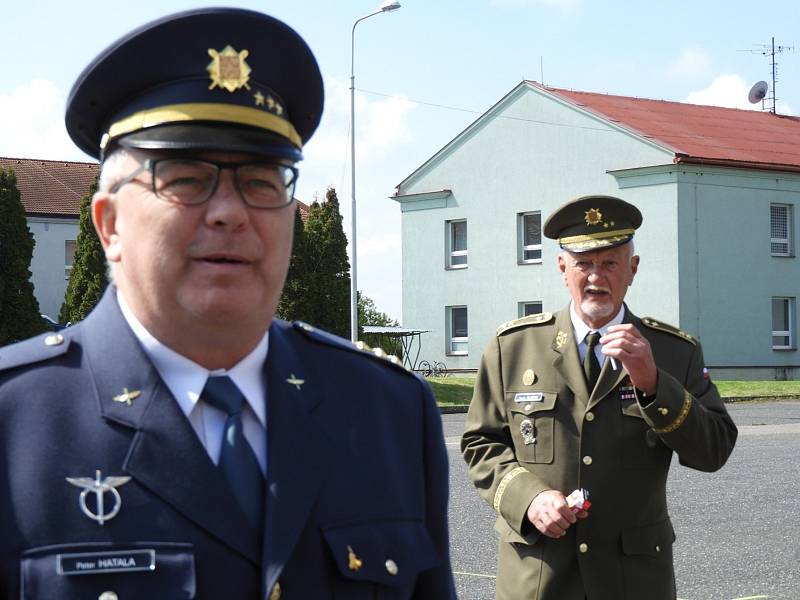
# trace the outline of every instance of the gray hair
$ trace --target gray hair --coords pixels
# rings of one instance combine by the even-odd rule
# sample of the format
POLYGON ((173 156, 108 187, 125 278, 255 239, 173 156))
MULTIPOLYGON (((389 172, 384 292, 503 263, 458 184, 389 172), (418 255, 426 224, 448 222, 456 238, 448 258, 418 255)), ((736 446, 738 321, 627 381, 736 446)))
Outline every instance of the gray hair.
POLYGON ((105 158, 101 166, 100 175, 98 185, 98 190, 102 192, 108 192, 120 181, 128 174, 122 171, 122 167, 129 157, 134 156, 133 152, 124 148, 118 148, 105 158))

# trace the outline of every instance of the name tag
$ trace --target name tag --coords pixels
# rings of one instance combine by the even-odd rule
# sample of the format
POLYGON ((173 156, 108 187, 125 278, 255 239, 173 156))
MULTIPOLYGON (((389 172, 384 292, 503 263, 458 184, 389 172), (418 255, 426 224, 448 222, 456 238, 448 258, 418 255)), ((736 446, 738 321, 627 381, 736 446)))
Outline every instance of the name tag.
POLYGON ((541 392, 537 392, 535 393, 519 393, 515 394, 514 398, 514 402, 518 403, 537 402, 542 402, 544 398, 544 394, 541 392))
POLYGON ((75 575, 120 572, 155 571, 155 549, 143 549, 141 550, 58 554, 56 558, 56 570, 59 575, 75 575))

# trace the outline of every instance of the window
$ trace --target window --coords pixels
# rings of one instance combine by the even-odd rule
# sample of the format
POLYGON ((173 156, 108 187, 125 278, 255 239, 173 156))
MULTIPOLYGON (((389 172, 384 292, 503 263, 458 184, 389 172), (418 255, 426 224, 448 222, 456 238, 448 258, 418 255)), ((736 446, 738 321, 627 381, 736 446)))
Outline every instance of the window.
POLYGON ((533 314, 537 314, 542 312, 542 301, 530 301, 528 302, 518 302, 518 317, 523 317, 528 316, 533 314))
POLYGON ((792 206, 781 204, 770 204, 770 211, 771 251, 772 256, 793 256, 792 206))
POLYGON ((541 212, 518 213, 518 263, 525 264, 542 263, 541 242, 541 212))
POLYGON ((76 240, 65 240, 65 279, 68 280, 73 266, 73 263, 76 246, 76 240))
POLYGON ((448 342, 446 354, 450 355, 468 355, 468 327, 467 306, 453 306, 446 308, 447 318, 448 342))
POLYGON ((468 256, 467 243, 467 224, 466 220, 461 220, 457 221, 447 221, 447 268, 466 268, 468 256))
POLYGON ((772 348, 776 350, 785 350, 794 348, 794 309, 795 299, 790 297, 772 297, 772 348))

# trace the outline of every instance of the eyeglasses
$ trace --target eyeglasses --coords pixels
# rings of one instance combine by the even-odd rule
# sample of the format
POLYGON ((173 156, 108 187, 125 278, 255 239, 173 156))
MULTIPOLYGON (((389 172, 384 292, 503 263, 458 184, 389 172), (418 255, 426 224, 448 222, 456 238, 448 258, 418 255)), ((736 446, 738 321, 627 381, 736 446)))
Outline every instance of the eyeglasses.
POLYGON ((123 186, 134 181, 137 176, 146 171, 150 171, 152 178, 152 189, 155 196, 166 201, 183 205, 198 205, 208 201, 217 188, 220 171, 232 168, 236 187, 245 203, 252 208, 275 209, 284 207, 291 204, 298 175, 298 171, 294 166, 266 161, 254 161, 231 163, 223 163, 204 160, 177 158, 166 159, 147 159, 132 173, 113 186, 110 191, 114 194, 123 186))

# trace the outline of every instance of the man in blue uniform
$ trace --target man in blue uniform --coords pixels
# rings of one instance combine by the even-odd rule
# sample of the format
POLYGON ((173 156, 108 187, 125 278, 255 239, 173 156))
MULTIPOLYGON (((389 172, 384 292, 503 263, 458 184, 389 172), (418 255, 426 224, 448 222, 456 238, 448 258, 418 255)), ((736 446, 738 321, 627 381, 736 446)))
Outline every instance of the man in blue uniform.
POLYGON ((132 32, 102 53, 80 76, 68 101, 66 127, 77 145, 103 162, 91 213, 115 282, 89 317, 77 326, 0 350, 0 598, 211 599, 454 598, 447 546, 447 461, 438 414, 428 386, 395 363, 307 325, 273 320, 291 254, 297 162, 321 115, 323 91, 317 63, 303 40, 285 24, 259 13, 235 9, 201 9, 168 17, 132 32))

